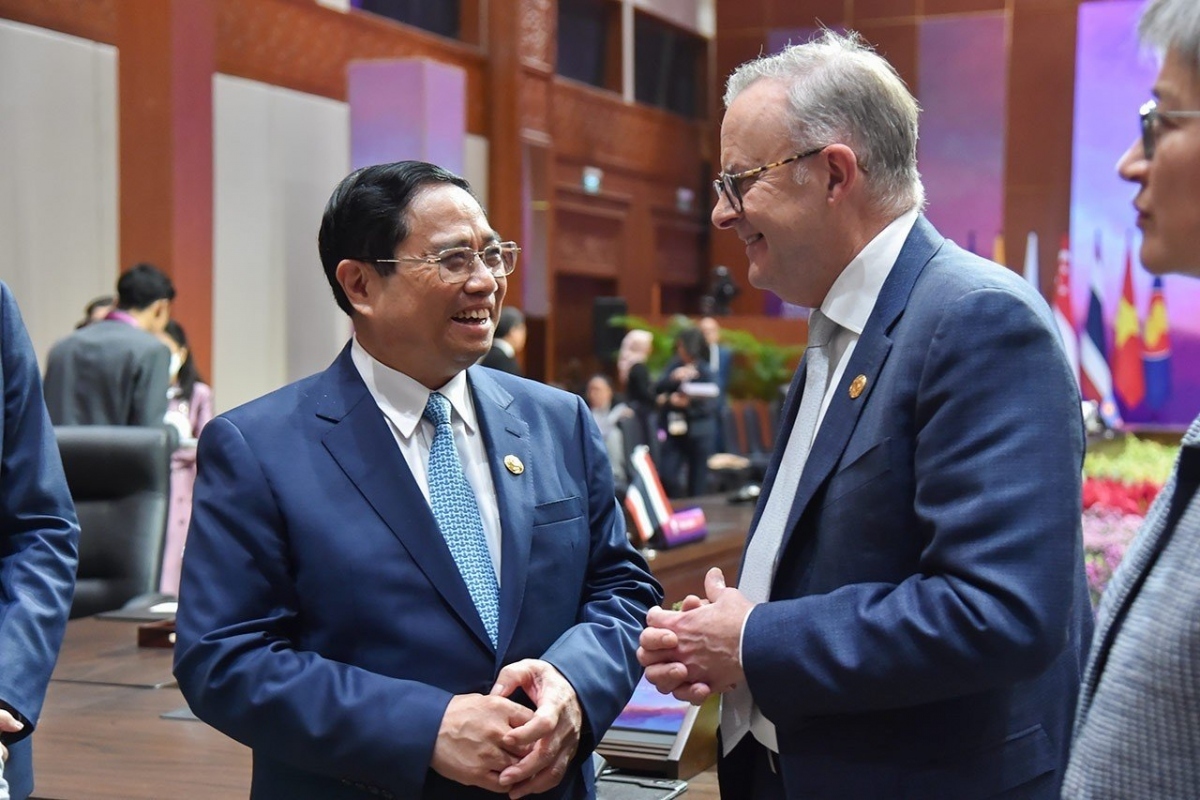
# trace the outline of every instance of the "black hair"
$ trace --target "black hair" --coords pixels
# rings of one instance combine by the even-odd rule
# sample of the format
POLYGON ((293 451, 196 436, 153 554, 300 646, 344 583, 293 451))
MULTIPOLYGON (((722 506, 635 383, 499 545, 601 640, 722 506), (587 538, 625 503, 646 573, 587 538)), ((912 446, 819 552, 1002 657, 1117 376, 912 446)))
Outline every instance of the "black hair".
POLYGON ((169 336, 182 348, 188 348, 178 373, 177 380, 181 395, 186 401, 191 402, 195 385, 204 381, 197 368, 183 328, 176 320, 172 319, 166 323, 164 331, 169 336))
POLYGON ((504 306, 501 311, 496 326, 494 334, 495 338, 504 338, 514 329, 524 324, 524 315, 519 309, 509 306, 504 306))
POLYGON ((136 265, 121 275, 117 283, 117 308, 123 310, 142 310, 162 299, 173 300, 176 295, 176 290, 170 278, 154 265, 144 262, 136 265))
POLYGON ((707 362, 710 357, 709 346, 701 330, 697 327, 688 327, 679 331, 674 339, 677 347, 682 346, 684 351, 694 360, 707 362))
POLYGON ((318 238, 318 247, 323 269, 338 305, 347 314, 352 314, 352 308, 336 276, 337 265, 344 259, 358 259, 371 262, 377 273, 386 276, 394 271, 396 265, 371 260, 392 258, 397 247, 409 234, 407 211, 418 190, 430 184, 442 183, 456 186, 475 196, 466 180, 438 166, 423 161, 404 161, 365 167, 355 171, 340 182, 329 199, 323 215, 318 238))

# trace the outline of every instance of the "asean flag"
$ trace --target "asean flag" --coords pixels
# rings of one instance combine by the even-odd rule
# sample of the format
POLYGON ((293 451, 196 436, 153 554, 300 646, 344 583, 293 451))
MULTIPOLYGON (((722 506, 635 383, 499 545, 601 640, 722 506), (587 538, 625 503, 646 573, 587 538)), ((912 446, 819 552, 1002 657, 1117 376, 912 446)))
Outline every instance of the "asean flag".
POLYGON ((1135 303, 1132 279, 1132 261, 1130 245, 1127 244, 1122 295, 1114 322, 1113 382, 1116 395, 1127 410, 1135 408, 1143 402, 1146 391, 1144 370, 1142 362, 1143 344, 1135 303))
POLYGON ((1148 312, 1144 326, 1144 343, 1145 347, 1143 357, 1145 381, 1145 398, 1147 406, 1155 410, 1161 409, 1171 394, 1171 355, 1168 320, 1163 288, 1162 277, 1155 277, 1148 312))

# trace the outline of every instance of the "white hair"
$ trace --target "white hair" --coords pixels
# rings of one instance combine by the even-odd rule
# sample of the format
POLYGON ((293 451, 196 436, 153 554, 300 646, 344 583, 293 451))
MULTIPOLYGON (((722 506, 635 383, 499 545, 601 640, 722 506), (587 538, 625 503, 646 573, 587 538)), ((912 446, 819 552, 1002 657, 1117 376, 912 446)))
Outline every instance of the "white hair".
POLYGON ((924 206, 925 196, 916 161, 919 105, 891 65, 867 46, 856 32, 843 35, 826 29, 813 40, 742 64, 729 77, 723 103, 728 107, 745 88, 762 79, 778 81, 786 85, 788 101, 787 122, 797 152, 824 144, 841 143, 851 147, 864 170, 868 192, 879 211, 894 216, 924 206))
POLYGON ((1200 72, 1200 3, 1196 0, 1152 0, 1145 9, 1140 20, 1138 31, 1143 42, 1164 52, 1170 50, 1175 52, 1196 70, 1200 72))

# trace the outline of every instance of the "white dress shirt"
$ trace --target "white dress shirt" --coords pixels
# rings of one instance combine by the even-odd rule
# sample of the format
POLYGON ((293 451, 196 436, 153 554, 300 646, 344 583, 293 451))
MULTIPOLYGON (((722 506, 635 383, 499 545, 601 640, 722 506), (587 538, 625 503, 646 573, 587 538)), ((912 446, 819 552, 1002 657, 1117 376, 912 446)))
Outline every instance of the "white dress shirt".
MULTIPOLYGON (((813 435, 814 442, 833 396, 840 390, 845 370, 880 293, 918 216, 918 211, 914 209, 893 220, 854 257, 835 281, 819 310, 838 325, 827 348, 830 379, 826 388, 813 435)), ((754 704, 751 710, 751 732, 759 742, 773 751, 779 752, 775 727, 754 704)), ((739 652, 741 662, 748 614, 743 623, 739 652)))
MULTIPOLYGON (((414 379, 381 363, 366 352, 355 338, 352 343, 351 357, 370 394, 388 422, 396 443, 425 499, 429 504, 428 461, 436 427, 422 416, 431 391, 414 379)), ((474 491, 490 556, 499 584, 501 569, 501 529, 496 494, 465 371, 461 371, 437 390, 450 401, 452 408, 451 421, 456 445, 466 478, 474 491)))

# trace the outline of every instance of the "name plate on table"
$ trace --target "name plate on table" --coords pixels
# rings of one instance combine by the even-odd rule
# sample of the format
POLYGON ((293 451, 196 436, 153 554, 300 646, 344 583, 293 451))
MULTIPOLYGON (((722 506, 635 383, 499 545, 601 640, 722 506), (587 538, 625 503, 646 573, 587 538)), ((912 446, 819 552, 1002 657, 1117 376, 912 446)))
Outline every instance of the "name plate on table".
POLYGON ((708 530, 704 511, 700 508, 690 508, 674 512, 664 521, 661 527, 661 536, 664 548, 669 548, 702 539, 707 535, 708 530))

